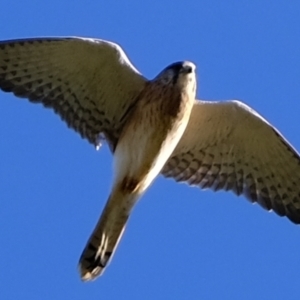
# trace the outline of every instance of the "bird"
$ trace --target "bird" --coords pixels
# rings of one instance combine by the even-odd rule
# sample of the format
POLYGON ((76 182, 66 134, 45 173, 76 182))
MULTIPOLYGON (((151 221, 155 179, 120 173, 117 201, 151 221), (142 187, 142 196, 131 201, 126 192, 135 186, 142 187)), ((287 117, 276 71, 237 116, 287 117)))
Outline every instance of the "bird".
POLYGON ((196 65, 189 61, 181 61, 170 64, 152 79, 147 79, 133 65, 121 47, 116 43, 100 39, 81 37, 38 37, 0 41, 0 89, 53 110, 72 129, 99 150, 103 142, 107 144, 113 156, 114 175, 111 191, 103 211, 79 259, 79 270, 82 281, 92 281, 102 274, 111 260, 121 238, 133 208, 151 184, 159 175, 203 189, 232 191, 238 196, 242 195, 253 203, 257 203, 266 210, 273 211, 280 216, 285 216, 295 224, 300 224, 300 155, 277 129, 253 109, 239 100, 217 101, 209 101, 197 99, 196 94, 197 84, 196 65))

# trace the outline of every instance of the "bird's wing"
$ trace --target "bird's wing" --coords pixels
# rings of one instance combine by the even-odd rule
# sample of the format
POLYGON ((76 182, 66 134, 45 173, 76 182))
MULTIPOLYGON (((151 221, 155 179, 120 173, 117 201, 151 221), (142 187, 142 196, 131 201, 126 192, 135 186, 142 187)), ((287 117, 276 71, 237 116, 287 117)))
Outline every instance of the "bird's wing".
POLYGON ((99 133, 104 133, 113 149, 119 134, 130 108, 134 105, 137 96, 143 88, 147 80, 135 69, 120 46, 111 42, 94 39, 74 37, 65 38, 38 38, 4 41, 0 42, 0 88, 6 92, 12 92, 19 97, 27 98, 32 102, 42 103, 46 107, 52 108, 68 125, 93 144, 98 145, 99 133))
POLYGON ((287 216, 293 223, 300 223, 300 156, 278 131, 256 112, 246 105, 238 101, 216 102, 196 101, 192 111, 189 123, 182 138, 174 152, 162 170, 162 174, 167 177, 172 177, 177 181, 183 181, 202 188, 210 188, 216 191, 221 189, 226 190, 231 190, 238 195, 244 194, 251 202, 258 202, 264 209, 273 210, 280 216, 287 216))

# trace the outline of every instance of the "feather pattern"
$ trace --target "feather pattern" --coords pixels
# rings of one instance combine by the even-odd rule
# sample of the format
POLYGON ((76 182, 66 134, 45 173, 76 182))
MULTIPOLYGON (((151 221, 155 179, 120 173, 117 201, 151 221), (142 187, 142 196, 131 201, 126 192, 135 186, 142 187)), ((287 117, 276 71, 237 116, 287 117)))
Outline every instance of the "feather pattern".
POLYGON ((91 143, 97 146, 99 142, 99 134, 104 134, 111 148, 114 149, 122 128, 127 119, 128 112, 136 100, 137 96, 144 87, 147 80, 134 68, 121 48, 116 44, 107 41, 92 39, 72 37, 73 38, 44 38, 20 40, 15 40, 0 42, 0 87, 3 91, 12 92, 19 97, 26 98, 35 103, 42 103, 46 108, 51 108, 72 128, 91 143))
POLYGON ((300 159, 299 155, 277 130, 256 112, 246 105, 238 101, 216 102, 196 101, 193 108, 189 123, 183 136, 170 158, 162 170, 162 174, 167 177, 172 177, 177 181, 182 181, 201 188, 209 188, 215 191, 222 190, 231 190, 237 195, 243 195, 252 202, 256 202, 268 210, 274 210, 279 216, 287 216, 292 222, 300 224, 300 159))

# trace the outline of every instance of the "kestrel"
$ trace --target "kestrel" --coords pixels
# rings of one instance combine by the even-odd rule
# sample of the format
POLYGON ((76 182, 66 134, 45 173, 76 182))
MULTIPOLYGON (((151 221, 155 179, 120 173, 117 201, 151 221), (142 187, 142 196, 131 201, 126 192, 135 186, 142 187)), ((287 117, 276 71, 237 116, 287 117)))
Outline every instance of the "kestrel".
POLYGON ((105 208, 80 258, 79 267, 82 280, 93 280, 102 273, 110 260, 119 242, 132 209, 135 204, 153 181, 159 174, 203 188, 230 190, 239 195, 243 194, 252 202, 257 202, 265 209, 274 211, 281 216, 286 216, 296 224, 300 223, 300 156, 278 131, 256 112, 246 105, 238 101, 213 102, 196 100, 196 85, 195 64, 186 61, 174 63, 167 67, 152 80, 144 78, 131 63, 119 45, 104 40, 74 37, 38 38, 4 41, 0 42, 0 88, 6 92, 12 92, 19 97, 27 98, 32 102, 41 103, 46 107, 51 108, 72 128, 97 148, 105 140, 114 156, 114 177, 112 189, 105 208))

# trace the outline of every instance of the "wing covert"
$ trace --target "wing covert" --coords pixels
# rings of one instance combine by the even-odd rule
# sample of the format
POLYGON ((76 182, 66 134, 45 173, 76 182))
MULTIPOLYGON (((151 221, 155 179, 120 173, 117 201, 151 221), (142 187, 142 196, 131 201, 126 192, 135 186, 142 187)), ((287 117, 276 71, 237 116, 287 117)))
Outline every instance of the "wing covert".
POLYGON ((135 101, 137 96, 143 88, 146 80, 133 66, 122 49, 116 44, 102 40, 74 37, 64 38, 38 38, 4 41, 0 42, 0 88, 6 92, 12 92, 19 97, 27 98, 32 102, 42 103, 46 107, 52 108, 68 125, 93 144, 97 145, 100 132, 104 133, 113 149, 123 124, 126 119, 126 114, 135 101))
POLYGON ((214 102, 196 101, 191 116, 189 123, 181 140, 163 169, 162 174, 167 177, 172 177, 177 181, 183 181, 191 185, 218 190, 230 190, 239 195, 243 194, 252 202, 258 202, 264 209, 273 210, 280 216, 287 216, 292 222, 300 224, 300 158, 297 152, 284 138, 279 132, 256 112, 246 105, 238 101, 214 102))

